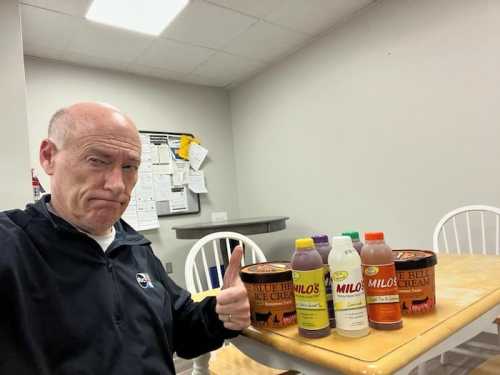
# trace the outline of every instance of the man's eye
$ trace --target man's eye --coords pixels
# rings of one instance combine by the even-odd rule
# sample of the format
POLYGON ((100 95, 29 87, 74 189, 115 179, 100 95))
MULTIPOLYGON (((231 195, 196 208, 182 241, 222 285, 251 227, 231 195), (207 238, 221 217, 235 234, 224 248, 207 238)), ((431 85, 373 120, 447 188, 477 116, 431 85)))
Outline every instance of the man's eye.
POLYGON ((122 168, 127 171, 137 171, 139 167, 136 165, 124 165, 122 168))
POLYGON ((104 161, 100 159, 91 157, 91 158, 88 159, 91 164, 97 166, 105 165, 106 164, 105 161, 104 161))

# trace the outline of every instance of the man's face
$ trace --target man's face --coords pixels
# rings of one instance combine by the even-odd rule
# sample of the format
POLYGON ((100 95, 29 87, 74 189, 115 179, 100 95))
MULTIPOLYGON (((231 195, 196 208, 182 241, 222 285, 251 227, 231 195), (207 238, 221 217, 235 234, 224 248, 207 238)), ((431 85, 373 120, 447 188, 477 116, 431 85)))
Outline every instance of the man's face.
POLYGON ((76 226, 90 233, 99 235, 106 233, 121 216, 129 202, 132 190, 138 178, 138 169, 140 162, 141 145, 137 132, 132 126, 127 126, 119 122, 128 121, 123 116, 116 114, 99 119, 97 123, 86 126, 77 126, 71 133, 61 149, 55 153, 53 167, 51 175, 52 203, 58 214, 76 226))

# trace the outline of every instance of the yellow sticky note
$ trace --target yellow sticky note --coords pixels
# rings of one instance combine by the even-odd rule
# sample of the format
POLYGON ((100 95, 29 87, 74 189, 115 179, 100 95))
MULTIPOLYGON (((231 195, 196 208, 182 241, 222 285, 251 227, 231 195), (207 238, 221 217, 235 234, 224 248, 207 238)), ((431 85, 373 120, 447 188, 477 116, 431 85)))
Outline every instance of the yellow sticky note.
POLYGON ((201 143, 199 139, 193 137, 188 135, 182 135, 180 138, 180 146, 178 150, 177 151, 177 155, 183 159, 185 160, 189 160, 189 148, 191 143, 201 144, 199 143, 201 143))
POLYGON ((186 135, 182 135, 180 138, 180 146, 178 150, 177 151, 178 156, 185 160, 188 160, 188 156, 189 146, 193 138, 190 136, 186 135))

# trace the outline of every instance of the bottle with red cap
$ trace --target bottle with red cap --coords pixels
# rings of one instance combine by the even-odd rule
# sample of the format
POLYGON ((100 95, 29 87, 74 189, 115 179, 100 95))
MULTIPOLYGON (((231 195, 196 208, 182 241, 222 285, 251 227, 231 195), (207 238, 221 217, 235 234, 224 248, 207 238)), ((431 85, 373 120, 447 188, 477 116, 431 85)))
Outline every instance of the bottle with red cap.
POLYGON ((361 251, 361 256, 366 297, 367 301, 369 323, 372 328, 383 330, 390 330, 402 328, 402 318, 399 300, 398 288, 394 261, 391 248, 384 242, 384 232, 370 232, 365 234, 365 243, 361 251))

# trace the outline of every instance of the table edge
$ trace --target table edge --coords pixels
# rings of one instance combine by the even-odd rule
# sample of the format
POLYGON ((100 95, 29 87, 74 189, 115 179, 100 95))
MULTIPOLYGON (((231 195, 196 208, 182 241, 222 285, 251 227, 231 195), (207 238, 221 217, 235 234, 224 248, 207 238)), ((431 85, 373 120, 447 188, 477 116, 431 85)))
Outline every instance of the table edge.
POLYGON ((365 361, 345 355, 329 351, 316 346, 314 351, 306 350, 311 347, 306 343, 298 343, 292 339, 278 335, 271 338, 271 333, 263 331, 244 330, 242 334, 246 336, 284 352, 310 362, 329 368, 348 373, 378 374, 392 374, 437 344, 445 340, 447 336, 454 333, 494 307, 500 304, 500 289, 496 289, 482 299, 466 307, 461 314, 455 314, 442 324, 431 328, 423 335, 418 337, 419 344, 411 346, 414 340, 408 342, 385 354, 379 359, 375 361, 365 361), (334 362, 338 366, 331 366, 334 362), (310 354, 306 357, 304 353, 310 354))

